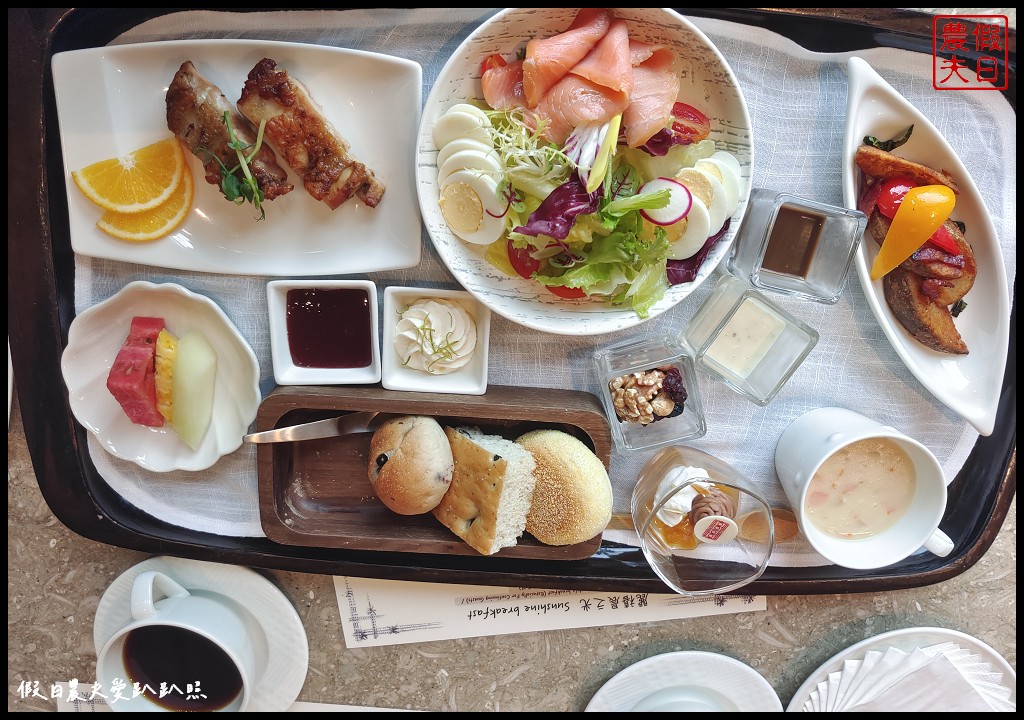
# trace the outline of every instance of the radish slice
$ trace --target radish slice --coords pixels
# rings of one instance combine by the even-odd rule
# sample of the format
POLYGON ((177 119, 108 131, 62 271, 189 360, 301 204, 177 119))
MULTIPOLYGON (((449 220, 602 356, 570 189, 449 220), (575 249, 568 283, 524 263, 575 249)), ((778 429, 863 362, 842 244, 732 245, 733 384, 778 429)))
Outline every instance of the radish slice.
POLYGON ((690 190, 679 182, 670 178, 660 177, 652 180, 642 186, 638 194, 668 190, 670 195, 669 203, 664 207, 653 209, 641 209, 640 212, 643 217, 652 223, 661 226, 667 226, 678 222, 687 216, 692 205, 692 196, 690 190))

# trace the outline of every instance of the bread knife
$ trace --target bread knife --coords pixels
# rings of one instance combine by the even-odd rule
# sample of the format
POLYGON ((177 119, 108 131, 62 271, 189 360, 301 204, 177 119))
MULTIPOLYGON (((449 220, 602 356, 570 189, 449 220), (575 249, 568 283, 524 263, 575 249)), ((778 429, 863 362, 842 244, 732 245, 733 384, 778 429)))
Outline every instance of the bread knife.
POLYGON ((244 435, 243 441, 257 444, 300 441, 333 437, 374 431, 393 414, 378 412, 356 412, 336 417, 244 435))

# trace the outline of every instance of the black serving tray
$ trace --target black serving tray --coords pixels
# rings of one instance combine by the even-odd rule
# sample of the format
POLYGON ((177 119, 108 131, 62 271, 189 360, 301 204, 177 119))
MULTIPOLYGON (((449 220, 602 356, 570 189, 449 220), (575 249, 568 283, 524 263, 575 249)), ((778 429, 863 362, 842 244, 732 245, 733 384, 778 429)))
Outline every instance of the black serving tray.
MULTIPOLYGON (((638 549, 605 541, 591 558, 569 562, 367 551, 281 545, 267 539, 228 537, 197 532, 166 524, 127 504, 98 474, 88 454, 86 430, 73 420, 59 364, 74 313, 74 256, 70 246, 65 190, 50 59, 55 52, 105 45, 121 33, 150 18, 178 9, 18 9, 8 9, 9 62, 8 201, 8 326, 13 363, 26 436, 40 490, 55 516, 75 533, 101 542, 141 551, 273 569, 406 580, 596 590, 665 592, 638 549)), ((950 485, 944 530, 962 540, 952 555, 941 559, 926 553, 880 570, 855 571, 833 566, 810 568, 768 568, 758 581, 743 589, 743 594, 805 594, 882 591, 922 586, 947 580, 970 568, 991 547, 1015 494, 1016 391, 1015 301, 1011 317, 1009 350, 994 433, 978 440, 963 468, 950 485)), ((765 27, 816 51, 849 51, 882 45, 932 53, 931 16, 896 10, 863 10, 857 22, 835 18, 841 11, 795 9, 791 12, 742 9, 686 9, 679 10, 683 15, 712 17, 765 27)), ((1010 30, 1007 98, 1015 109, 1015 31, 1010 30)))

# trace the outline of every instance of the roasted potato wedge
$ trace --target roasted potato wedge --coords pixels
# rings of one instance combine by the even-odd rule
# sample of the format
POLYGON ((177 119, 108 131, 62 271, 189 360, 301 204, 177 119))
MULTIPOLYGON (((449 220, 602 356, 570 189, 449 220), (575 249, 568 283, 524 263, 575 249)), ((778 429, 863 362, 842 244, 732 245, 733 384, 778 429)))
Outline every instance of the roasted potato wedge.
POLYGON ((932 300, 922 289, 923 277, 898 266, 882 278, 885 298, 897 320, 920 342, 930 348, 940 352, 965 355, 969 352, 955 325, 949 309, 946 305, 932 300))
POLYGON ((919 185, 929 185, 938 184, 945 185, 958 194, 959 190, 957 184, 949 174, 943 171, 937 171, 889 152, 870 145, 862 145, 857 148, 855 162, 860 170, 866 175, 872 178, 885 179, 900 177, 906 177, 912 179, 919 185))

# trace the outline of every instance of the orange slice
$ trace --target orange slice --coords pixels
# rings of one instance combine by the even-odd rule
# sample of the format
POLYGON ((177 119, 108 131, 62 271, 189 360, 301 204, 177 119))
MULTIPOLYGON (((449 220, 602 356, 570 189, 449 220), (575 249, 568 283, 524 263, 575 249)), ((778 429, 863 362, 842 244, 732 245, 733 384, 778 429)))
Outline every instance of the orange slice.
POLYGON ((175 230, 184 220, 191 210, 194 199, 194 182, 191 169, 186 164, 181 174, 181 181, 166 202, 146 211, 135 213, 121 213, 108 210, 97 223, 97 227, 116 238, 134 242, 142 242, 154 240, 165 236, 175 230))
POLYGON ((170 138, 131 152, 121 157, 101 161, 72 172, 73 179, 84 194, 97 205, 107 210, 125 214, 144 212, 165 203, 180 185, 186 161, 183 149, 177 138, 170 138))

